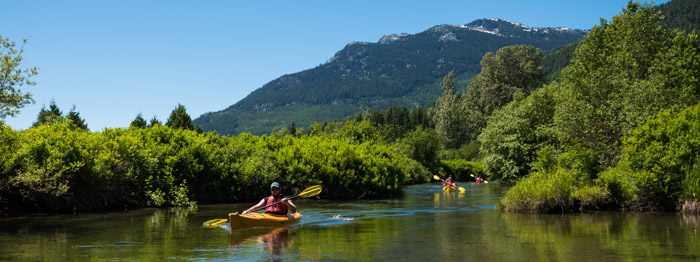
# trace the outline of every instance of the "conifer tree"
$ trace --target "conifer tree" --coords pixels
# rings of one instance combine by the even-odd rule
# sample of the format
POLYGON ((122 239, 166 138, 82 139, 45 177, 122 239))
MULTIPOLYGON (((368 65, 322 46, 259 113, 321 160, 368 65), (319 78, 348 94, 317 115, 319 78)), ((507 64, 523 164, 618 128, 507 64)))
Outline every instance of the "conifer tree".
POLYGON ((146 126, 148 125, 145 119, 143 118, 141 113, 139 113, 136 117, 131 123, 130 126, 140 128, 148 127, 146 126))
POLYGON ((162 123, 158 120, 156 116, 154 115, 152 119, 150 121, 148 127, 153 127, 162 125, 162 123))
POLYGON ((59 109, 54 100, 51 100, 50 105, 48 110, 44 105, 37 116, 37 120, 32 124, 32 127, 37 127, 43 125, 49 125, 56 122, 64 121, 61 110, 59 109))
POLYGON ((75 111, 76 107, 74 104, 72 108, 66 117, 67 119, 72 120, 72 121, 77 127, 87 131, 89 130, 87 124, 83 118, 81 118, 79 112, 75 111))
POLYGON ((171 113, 165 125, 172 128, 179 129, 194 130, 194 126, 191 118, 188 114, 184 105, 179 104, 171 113))

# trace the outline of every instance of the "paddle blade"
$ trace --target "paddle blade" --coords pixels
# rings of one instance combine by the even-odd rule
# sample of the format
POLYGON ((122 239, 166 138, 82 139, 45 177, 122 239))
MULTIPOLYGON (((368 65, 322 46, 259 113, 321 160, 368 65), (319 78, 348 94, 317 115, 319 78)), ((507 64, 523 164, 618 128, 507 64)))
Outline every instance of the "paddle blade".
POLYGON ((229 220, 227 219, 213 219, 208 221, 207 221, 203 223, 203 226, 207 227, 212 228, 218 227, 218 225, 226 223, 229 220))
POLYGON ((439 171, 440 175, 445 176, 445 173, 443 171, 439 171))
POLYGON ((461 187, 458 188, 460 194, 461 193, 465 193, 466 189, 465 191, 465 188, 461 187))
POLYGON ((439 178, 436 174, 435 176, 434 174, 433 179, 437 180, 441 180, 440 177, 439 178))
POLYGON ((484 183, 488 183, 488 181, 484 180, 484 183))
POLYGON ((322 190, 322 189, 321 185, 315 185, 308 188, 301 192, 298 196, 301 197, 310 197, 318 195, 322 190))
POLYGON ((471 177, 475 177, 474 174, 470 174, 471 177))

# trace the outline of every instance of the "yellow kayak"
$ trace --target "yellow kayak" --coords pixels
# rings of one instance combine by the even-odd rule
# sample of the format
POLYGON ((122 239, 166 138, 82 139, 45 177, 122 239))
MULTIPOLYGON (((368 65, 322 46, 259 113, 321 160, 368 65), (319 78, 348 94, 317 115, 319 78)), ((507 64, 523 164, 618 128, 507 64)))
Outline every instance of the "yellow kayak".
POLYGON ((454 187, 448 186, 444 186, 446 187, 443 187, 443 191, 448 192, 453 192, 457 189, 454 187))
POLYGON ((243 215, 239 215, 238 213, 229 213, 229 220, 231 230, 235 229, 249 227, 265 227, 284 226, 294 224, 299 222, 302 216, 299 212, 294 213, 286 215, 279 215, 263 213, 251 213, 243 215))

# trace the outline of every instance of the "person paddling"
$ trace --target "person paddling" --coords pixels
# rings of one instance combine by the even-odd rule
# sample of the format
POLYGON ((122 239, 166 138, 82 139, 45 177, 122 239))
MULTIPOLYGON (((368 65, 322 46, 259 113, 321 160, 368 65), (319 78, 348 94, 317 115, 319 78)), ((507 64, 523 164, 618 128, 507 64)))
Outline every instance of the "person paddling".
POLYGON ((259 203, 246 210, 241 213, 246 214, 251 212, 251 210, 255 210, 264 206, 279 202, 278 204, 270 206, 265 209, 265 213, 283 215, 287 215, 287 212, 296 213, 297 209, 293 202, 281 194, 281 189, 279 183, 273 182, 270 187, 271 192, 271 196, 266 197, 262 199, 259 203))
POLYGON ((454 181, 452 176, 450 175, 445 181, 444 179, 443 186, 446 187, 450 187, 457 188, 457 183, 455 182, 454 181))

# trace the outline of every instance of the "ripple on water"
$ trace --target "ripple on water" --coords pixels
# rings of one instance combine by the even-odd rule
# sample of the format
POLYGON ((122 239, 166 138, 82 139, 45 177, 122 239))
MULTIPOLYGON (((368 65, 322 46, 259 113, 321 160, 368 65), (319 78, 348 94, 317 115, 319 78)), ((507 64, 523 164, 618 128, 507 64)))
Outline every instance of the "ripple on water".
POLYGON ((347 221, 351 221, 355 219, 353 218, 347 217, 343 217, 340 215, 336 215, 331 218, 331 219, 336 220, 347 221))

